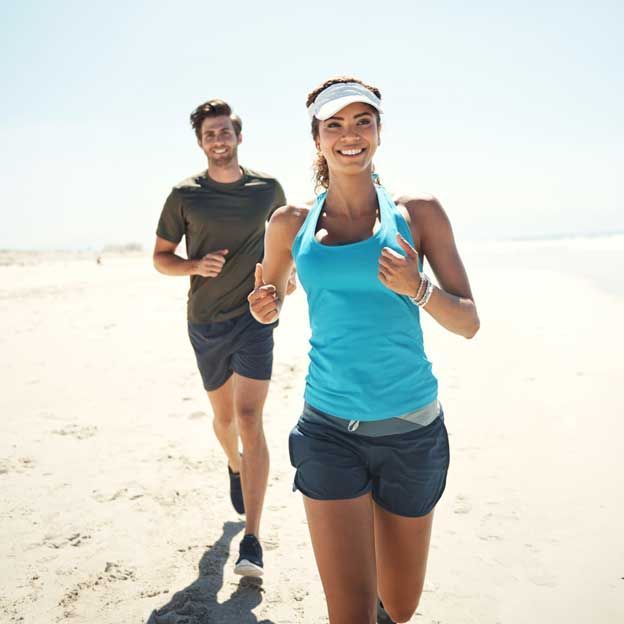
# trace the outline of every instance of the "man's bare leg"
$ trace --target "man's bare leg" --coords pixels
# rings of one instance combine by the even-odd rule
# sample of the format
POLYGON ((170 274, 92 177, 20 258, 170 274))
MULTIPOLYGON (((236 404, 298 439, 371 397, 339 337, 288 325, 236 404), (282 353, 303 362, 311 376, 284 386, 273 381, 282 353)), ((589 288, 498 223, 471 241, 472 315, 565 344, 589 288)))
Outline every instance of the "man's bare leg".
POLYGON ((234 386, 233 377, 231 376, 228 381, 216 390, 207 393, 211 404, 214 416, 213 421, 213 428, 217 438, 227 457, 229 465, 233 472, 238 473, 241 469, 241 464, 238 446, 238 435, 234 407, 234 386))
POLYGON ((250 379, 234 373, 234 409, 236 416, 236 421, 242 445, 242 457, 241 474, 246 516, 246 534, 252 534, 258 537, 261 513, 268 482, 269 464, 269 455, 263 429, 262 414, 269 387, 269 381, 250 379))

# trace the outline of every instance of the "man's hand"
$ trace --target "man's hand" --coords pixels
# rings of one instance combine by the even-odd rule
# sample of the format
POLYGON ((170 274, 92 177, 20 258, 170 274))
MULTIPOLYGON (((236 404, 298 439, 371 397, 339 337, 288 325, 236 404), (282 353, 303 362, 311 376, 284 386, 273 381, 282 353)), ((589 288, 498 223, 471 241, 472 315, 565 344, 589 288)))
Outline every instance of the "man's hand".
POLYGON ((379 259, 379 271, 378 275, 380 280, 384 285, 398 294, 407 295, 412 297, 416 295, 420 287, 421 279, 419 270, 418 253, 400 234, 397 234, 397 241, 406 253, 405 257, 388 247, 384 247, 379 259))
POLYGON ((268 324, 274 322, 279 316, 280 303, 277 294, 275 286, 264 282, 262 264, 258 263, 255 270, 255 279, 254 290, 248 295, 248 299, 251 313, 257 321, 264 324, 268 324))
POLYGON ((226 248, 207 254, 200 259, 194 261, 195 265, 193 268, 192 274, 204 277, 215 277, 219 275, 225 263, 225 256, 230 252, 226 248))

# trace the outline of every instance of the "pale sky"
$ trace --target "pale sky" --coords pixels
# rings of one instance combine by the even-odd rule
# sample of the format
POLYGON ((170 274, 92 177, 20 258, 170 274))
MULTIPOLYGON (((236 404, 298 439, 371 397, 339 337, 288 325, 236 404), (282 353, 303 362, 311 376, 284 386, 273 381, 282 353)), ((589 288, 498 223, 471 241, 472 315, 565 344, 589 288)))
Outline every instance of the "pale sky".
POLYGON ((196 105, 215 96, 227 100, 244 120, 240 164, 276 175, 293 201, 312 197, 311 167, 313 148, 305 106, 306 94, 329 77, 349 73, 381 88, 384 110, 382 140, 375 167, 393 192, 433 194, 444 204, 460 240, 500 239, 623 230, 622 195, 624 128, 624 2, 573 3, 466 2, 315 2, 300 6, 293 2, 97 2, 39 2, 11 0, 0 8, 0 74, 3 94, 0 100, 0 203, 2 214, 0 248, 97 248, 108 243, 140 242, 150 249, 160 209, 172 185, 206 167, 187 117, 196 105))

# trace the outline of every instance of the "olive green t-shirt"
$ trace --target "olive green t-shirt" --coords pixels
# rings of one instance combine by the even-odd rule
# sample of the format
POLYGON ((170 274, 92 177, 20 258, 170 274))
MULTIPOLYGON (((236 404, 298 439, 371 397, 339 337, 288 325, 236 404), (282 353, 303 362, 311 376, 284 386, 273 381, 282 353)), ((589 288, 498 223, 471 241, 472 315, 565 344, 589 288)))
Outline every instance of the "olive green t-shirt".
POLYGON ((208 178, 207 171, 182 181, 173 188, 164 205, 156 232, 158 236, 171 242, 178 243, 185 237, 187 255, 188 259, 198 259, 211 252, 221 249, 229 249, 222 272, 217 277, 207 278, 197 275, 191 276, 187 307, 188 319, 193 323, 207 323, 223 321, 243 314, 248 308, 247 295, 253 290, 255 265, 263 259, 265 224, 273 211, 287 202, 282 187, 276 179, 264 174, 242 168, 242 179, 232 183, 220 183, 208 178))

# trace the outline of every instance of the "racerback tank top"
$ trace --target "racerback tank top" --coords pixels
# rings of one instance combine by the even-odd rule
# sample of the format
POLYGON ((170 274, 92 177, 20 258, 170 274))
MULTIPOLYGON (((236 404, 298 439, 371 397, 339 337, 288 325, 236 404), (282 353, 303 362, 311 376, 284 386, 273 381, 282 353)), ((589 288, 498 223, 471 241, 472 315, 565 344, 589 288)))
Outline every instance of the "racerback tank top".
POLYGON ((353 243, 335 246, 322 245, 314 236, 327 193, 318 196, 294 240, 292 250, 300 282, 307 296, 311 331, 308 374, 306 378, 305 401, 316 409, 341 418, 368 421, 397 417, 418 409, 437 399, 438 384, 424 350, 419 310, 407 296, 399 295, 382 284, 378 277, 378 262, 383 247, 389 247, 405 255, 395 238, 398 232, 413 246, 413 239, 407 223, 384 188, 375 184, 379 204, 380 226, 370 238, 353 243))

